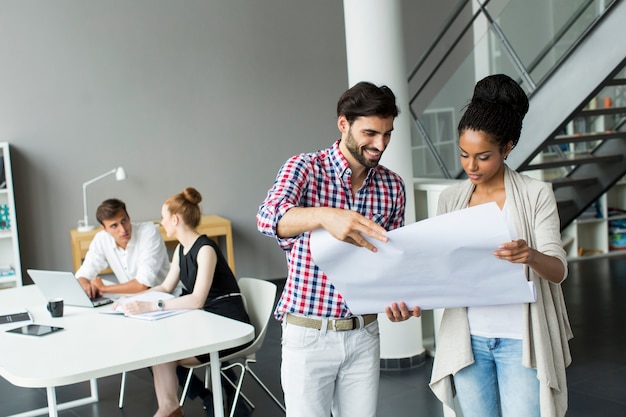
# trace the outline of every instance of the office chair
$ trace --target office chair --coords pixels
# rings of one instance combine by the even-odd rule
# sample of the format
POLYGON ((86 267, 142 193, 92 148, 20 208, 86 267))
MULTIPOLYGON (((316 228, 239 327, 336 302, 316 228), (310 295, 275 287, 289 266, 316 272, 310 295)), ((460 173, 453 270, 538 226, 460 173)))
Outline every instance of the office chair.
MULTIPOLYGON (((273 311, 276 292, 276 285, 268 281, 254 278, 239 278, 238 283, 251 323, 255 330, 255 337, 250 345, 245 348, 230 355, 220 358, 224 362, 233 362, 222 368, 224 370, 239 366, 241 372, 237 381, 231 381, 222 371, 222 376, 227 379, 236 390, 230 413, 230 417, 234 414, 235 405, 240 395, 252 408, 256 407, 241 391, 245 374, 250 374, 259 385, 272 399, 282 411, 287 412, 284 406, 280 401, 251 369, 250 364, 256 363, 256 352, 261 348, 267 332, 267 327, 273 311)), ((180 405, 183 405, 194 369, 205 367, 205 388, 209 385, 210 362, 191 366, 186 366, 189 370, 185 385, 180 400, 180 405)), ((120 391, 119 408, 123 407, 123 402, 125 379, 125 372, 122 376, 122 383, 120 391)))

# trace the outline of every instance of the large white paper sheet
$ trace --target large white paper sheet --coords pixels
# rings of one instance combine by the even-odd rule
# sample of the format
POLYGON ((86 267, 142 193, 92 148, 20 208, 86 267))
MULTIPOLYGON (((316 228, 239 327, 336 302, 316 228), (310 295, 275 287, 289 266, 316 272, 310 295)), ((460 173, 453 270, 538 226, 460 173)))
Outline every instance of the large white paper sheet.
POLYGON ((380 313, 394 301, 405 301, 409 307, 418 306, 424 309, 506 304, 535 301, 534 287, 526 279, 522 265, 497 259, 493 254, 500 244, 512 240, 503 216, 496 203, 489 203, 423 220, 386 233, 390 241, 385 243, 368 238, 378 249, 377 253, 337 240, 322 228, 312 232, 310 246, 313 259, 320 269, 326 273, 332 283, 342 296, 353 314, 380 313))
POLYGON ((175 315, 184 313, 191 310, 186 309, 164 310, 160 310, 137 314, 125 314, 120 307, 129 302, 136 301, 141 301, 156 302, 158 300, 168 300, 176 297, 172 294, 159 291, 148 291, 138 294, 116 299, 116 304, 114 309, 99 311, 103 314, 123 315, 127 317, 151 321, 157 320, 175 315))

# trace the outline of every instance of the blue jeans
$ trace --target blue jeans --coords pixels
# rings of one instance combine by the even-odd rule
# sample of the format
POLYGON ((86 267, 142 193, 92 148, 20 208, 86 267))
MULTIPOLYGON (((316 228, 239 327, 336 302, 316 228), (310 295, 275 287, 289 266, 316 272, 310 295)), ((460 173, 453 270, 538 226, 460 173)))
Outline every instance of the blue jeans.
POLYGON ((487 338, 475 336, 471 336, 471 342, 475 362, 454 375, 454 382, 459 402, 464 417, 540 417, 539 392, 539 383, 536 370, 527 368, 522 365, 522 341, 517 339, 497 338, 487 338))

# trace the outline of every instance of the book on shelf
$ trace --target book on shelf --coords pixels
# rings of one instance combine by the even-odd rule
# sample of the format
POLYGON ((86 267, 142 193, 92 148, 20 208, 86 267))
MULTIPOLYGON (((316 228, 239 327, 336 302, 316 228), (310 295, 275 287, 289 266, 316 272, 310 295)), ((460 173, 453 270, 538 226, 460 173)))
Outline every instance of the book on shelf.
POLYGON ((6 176, 5 171, 4 156, 0 154, 0 189, 6 189, 6 176))
POLYGON ((11 227, 10 217, 9 206, 6 204, 2 204, 4 205, 0 205, 0 230, 9 230, 11 227))
POLYGON ((604 217, 600 200, 596 200, 580 214, 578 218, 579 220, 598 219, 603 219, 604 217))
POLYGON ((15 271, 13 267, 6 265, 0 265, 0 277, 10 276, 15 275, 15 271))

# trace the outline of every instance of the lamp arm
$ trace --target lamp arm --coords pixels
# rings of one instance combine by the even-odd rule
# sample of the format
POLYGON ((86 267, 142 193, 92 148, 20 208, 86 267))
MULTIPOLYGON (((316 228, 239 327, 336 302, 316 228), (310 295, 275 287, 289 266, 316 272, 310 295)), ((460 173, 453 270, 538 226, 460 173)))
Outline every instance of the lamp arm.
POLYGON ((83 199, 84 215, 83 217, 84 225, 87 226, 89 225, 88 221, 87 204, 87 186, 104 178, 107 176, 114 174, 118 170, 116 168, 101 175, 83 183, 82 187, 83 189, 83 199))
POLYGON ((109 175, 113 174, 116 172, 117 168, 107 172, 84 183, 83 182, 83 187, 84 189, 89 185, 104 178, 109 175))

